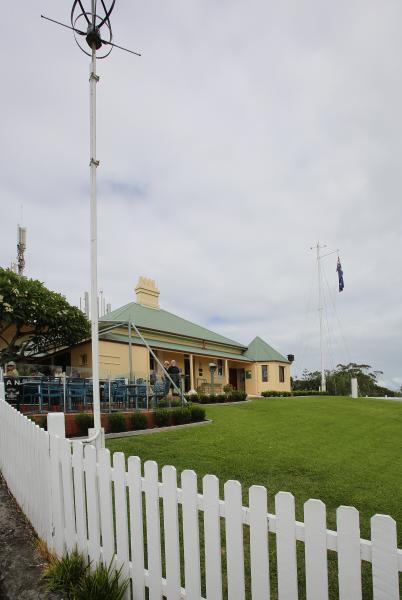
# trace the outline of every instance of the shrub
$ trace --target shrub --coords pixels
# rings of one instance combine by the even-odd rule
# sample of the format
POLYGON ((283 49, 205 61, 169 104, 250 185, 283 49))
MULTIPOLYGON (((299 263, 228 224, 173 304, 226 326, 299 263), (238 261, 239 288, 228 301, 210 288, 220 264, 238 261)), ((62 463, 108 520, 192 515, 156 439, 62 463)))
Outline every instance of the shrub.
POLYGON ((170 411, 167 409, 163 408, 159 409, 159 408, 154 412, 155 423, 157 427, 162 427, 169 426, 170 424, 170 411))
POLYGON ((79 429, 79 433, 84 436, 88 434, 88 429, 92 427, 93 427, 93 415, 86 413, 78 413, 75 417, 75 421, 79 429))
POLYGON ((217 400, 217 396, 214 394, 210 394, 207 398, 206 403, 215 403, 219 400, 217 400))
POLYGON ((217 394, 216 397, 216 402, 225 402, 227 398, 228 397, 224 394, 217 394))
POLYGON ((110 432, 115 433, 121 432, 126 430, 126 424, 125 419, 123 414, 121 413, 116 412, 109 415, 108 424, 109 422, 109 428, 110 432))
POLYGON ((232 385, 231 384, 227 384, 223 386, 223 392, 226 394, 230 394, 234 389, 232 385))
POLYGON ((242 401, 246 400, 247 396, 247 394, 248 393, 235 390, 228 395, 227 394, 226 401, 229 402, 235 402, 242 401))
POLYGON ((199 393, 198 398, 199 403, 204 404, 208 403, 209 401, 209 396, 208 396, 204 394, 200 394, 199 393))
POLYGON ((172 426, 173 425, 178 425, 187 423, 191 422, 191 413, 190 409, 186 407, 187 408, 175 408, 170 411, 170 417, 172 426))
POLYGON ((108 568, 101 562, 94 571, 87 571, 81 579, 74 594, 74 600, 123 600, 130 581, 127 579, 121 580, 121 569, 116 571, 112 568, 113 562, 113 558, 108 568))
POLYGON ((204 421, 206 413, 205 408, 204 408, 200 406, 192 406, 189 408, 191 415, 191 421, 194 422, 204 421))
POLYGON ((75 600, 75 592, 78 585, 83 576, 88 572, 88 564, 84 557, 75 550, 71 554, 67 553, 60 559, 56 557, 52 557, 50 562, 42 574, 42 580, 47 590, 52 592, 65 593, 68 599, 75 600))
POLYGON ((148 427, 148 420, 146 415, 142 413, 138 412, 132 414, 130 419, 130 423, 133 430, 140 430, 147 429, 148 427))
POLYGON ((188 402, 200 403, 198 402, 200 402, 198 394, 189 394, 185 396, 188 402))

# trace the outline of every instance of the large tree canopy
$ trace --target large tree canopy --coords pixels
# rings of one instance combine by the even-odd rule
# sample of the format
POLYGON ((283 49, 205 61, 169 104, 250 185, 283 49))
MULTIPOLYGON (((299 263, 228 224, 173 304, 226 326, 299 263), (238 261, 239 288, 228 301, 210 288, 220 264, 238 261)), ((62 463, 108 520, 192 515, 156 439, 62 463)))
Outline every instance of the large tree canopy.
POLYGON ((85 316, 77 307, 71 306, 61 294, 48 290, 41 281, 25 278, 8 269, 0 268, 0 364, 10 360, 28 359, 40 353, 44 353, 77 343, 89 336, 90 332, 89 322, 85 316))

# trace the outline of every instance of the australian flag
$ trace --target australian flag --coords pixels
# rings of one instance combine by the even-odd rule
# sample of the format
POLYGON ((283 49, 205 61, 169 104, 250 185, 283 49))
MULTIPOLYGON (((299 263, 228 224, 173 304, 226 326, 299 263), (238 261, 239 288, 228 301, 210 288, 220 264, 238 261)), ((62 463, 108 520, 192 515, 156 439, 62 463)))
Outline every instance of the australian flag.
POLYGON ((339 288, 339 292, 342 292, 344 288, 344 285, 343 272, 340 260, 338 255, 337 266, 337 268, 339 288))

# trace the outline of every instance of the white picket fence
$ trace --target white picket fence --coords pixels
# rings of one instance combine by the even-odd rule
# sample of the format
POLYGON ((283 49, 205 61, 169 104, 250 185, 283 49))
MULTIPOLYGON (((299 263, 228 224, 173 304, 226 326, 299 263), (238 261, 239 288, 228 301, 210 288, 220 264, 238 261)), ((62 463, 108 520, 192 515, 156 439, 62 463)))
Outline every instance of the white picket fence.
POLYGON ((178 599, 239 600, 269 600, 270 596, 269 545, 276 546, 278 598, 282 600, 296 600, 299 596, 296 545, 297 540, 304 543, 304 566, 307 600, 328 600, 328 551, 337 552, 339 595, 340 600, 358 600, 363 598, 361 572, 362 561, 372 562, 372 587, 374 600, 395 600, 400 598, 399 573, 402 569, 402 551, 397 549, 396 524, 390 516, 376 515, 371 519, 371 541, 360 540, 359 513, 354 507, 340 507, 337 511, 337 531, 326 530, 326 507, 320 500, 308 500, 304 506, 304 523, 295 521, 295 499, 290 493, 280 492, 275 496, 275 514, 267 513, 267 490, 259 485, 249 488, 248 506, 242 506, 242 490, 239 481, 227 481, 224 486, 224 498, 220 499, 218 478, 207 474, 202 481, 202 494, 198 493, 197 475, 191 470, 182 471, 179 488, 176 470, 171 466, 163 467, 159 481, 158 466, 153 460, 145 463, 143 471, 139 457, 129 457, 127 470, 123 453, 114 453, 112 462, 108 449, 101 450, 97 460, 95 447, 49 435, 0 399, 0 468, 12 492, 39 535, 59 554, 77 547, 95 563, 101 560, 108 563, 112 560, 132 582, 126 599, 145 600, 145 589, 149 589, 149 600, 178 599), (245 562, 245 554, 249 556, 249 568, 245 562))

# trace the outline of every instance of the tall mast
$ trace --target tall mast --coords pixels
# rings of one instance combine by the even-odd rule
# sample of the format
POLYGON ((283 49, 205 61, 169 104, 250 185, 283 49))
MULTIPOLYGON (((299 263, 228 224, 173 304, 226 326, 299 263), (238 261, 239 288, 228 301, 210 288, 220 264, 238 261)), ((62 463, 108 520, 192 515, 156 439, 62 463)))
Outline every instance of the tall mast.
MULTIPOLYGON (((92 54, 90 66, 90 76, 89 80, 90 86, 90 186, 91 190, 90 199, 90 258, 91 280, 91 295, 90 299, 91 309, 91 334, 92 356, 93 400, 94 427, 97 431, 101 428, 100 409, 99 374, 98 304, 97 265, 97 209, 96 186, 96 172, 99 162, 96 158, 96 85, 100 78, 96 73, 96 47, 94 43, 92 46, 92 54)), ((92 0, 92 10, 94 16, 94 0, 92 0)))
POLYGON ((322 290, 322 281, 321 264, 321 260, 320 251, 321 247, 319 242, 317 242, 316 250, 317 254, 317 262, 318 284, 318 306, 319 320, 320 342, 320 360, 321 382, 321 390, 319 391, 326 392, 326 384, 325 371, 323 349, 323 313, 322 290))

